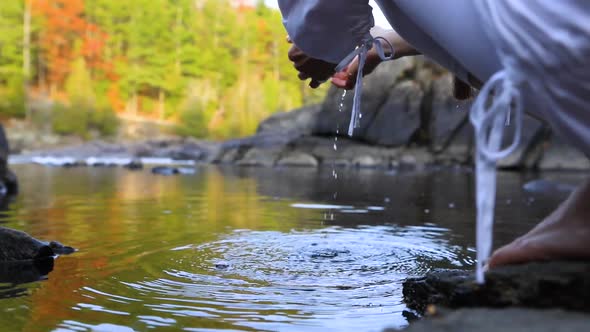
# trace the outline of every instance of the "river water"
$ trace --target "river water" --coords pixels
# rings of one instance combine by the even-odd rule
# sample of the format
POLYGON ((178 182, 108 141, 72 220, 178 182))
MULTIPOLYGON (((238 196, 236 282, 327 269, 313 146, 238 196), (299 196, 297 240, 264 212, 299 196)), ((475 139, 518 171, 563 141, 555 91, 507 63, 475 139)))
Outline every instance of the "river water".
MULTIPOLYGON (((161 176, 150 174, 149 169, 135 172, 119 168, 55 168, 32 165, 14 165, 21 184, 21 193, 0 216, 1 225, 25 231, 40 239, 56 240, 79 249, 75 254, 56 258, 52 272, 38 281, 14 285, 14 270, 0 275, 0 321, 5 331, 141 331, 153 329, 159 331, 264 330, 277 331, 378 331, 386 327, 406 326, 401 284, 406 277, 422 275, 433 268, 474 269, 474 242, 473 175, 469 171, 458 169, 399 172, 371 170, 338 170, 338 179, 333 178, 332 169, 198 167, 195 175, 161 176)), ((508 173, 499 175, 496 244, 505 243, 526 230, 556 206, 566 193, 550 194, 524 192, 522 184, 534 177, 508 173)), ((555 175, 548 176, 574 184, 583 178, 583 174, 555 175)), ((24 273, 21 281, 32 281, 31 273, 24 273)))

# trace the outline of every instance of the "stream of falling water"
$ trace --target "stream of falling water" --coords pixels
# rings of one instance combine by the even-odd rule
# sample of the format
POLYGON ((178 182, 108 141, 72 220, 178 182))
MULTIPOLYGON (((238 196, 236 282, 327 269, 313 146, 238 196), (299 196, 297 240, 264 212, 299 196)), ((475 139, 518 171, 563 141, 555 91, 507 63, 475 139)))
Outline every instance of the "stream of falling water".
MULTIPOLYGON (((334 142, 333 147, 334 151, 338 151, 338 137, 340 133, 340 124, 337 120, 336 127, 336 133, 334 137, 334 142)), ((332 175, 335 181, 339 180, 338 179, 338 174, 336 168, 336 159, 337 161, 336 154, 332 163, 332 175)), ((347 94, 347 90, 344 90, 341 97, 338 110, 339 113, 343 112, 345 98, 347 94)), ((327 220, 329 215, 330 220, 334 220, 334 213, 330 212, 329 214, 324 214, 324 219, 327 220)), ((338 195, 339 194, 336 188, 333 195, 333 199, 337 199, 338 195)))
MULTIPOLYGON (((333 147, 334 151, 338 150, 337 142, 338 144, 338 138, 340 131, 340 124, 337 120, 336 129, 336 134, 334 138, 334 143, 333 147)), ((343 112, 345 98, 347 94, 347 90, 344 90, 341 98, 338 111, 339 113, 343 112)), ((336 162, 336 158, 335 158, 332 164, 332 174, 335 179, 339 178, 338 177, 338 173, 337 173, 335 164, 336 162)), ((337 196, 337 192, 336 191, 335 196, 337 196)))

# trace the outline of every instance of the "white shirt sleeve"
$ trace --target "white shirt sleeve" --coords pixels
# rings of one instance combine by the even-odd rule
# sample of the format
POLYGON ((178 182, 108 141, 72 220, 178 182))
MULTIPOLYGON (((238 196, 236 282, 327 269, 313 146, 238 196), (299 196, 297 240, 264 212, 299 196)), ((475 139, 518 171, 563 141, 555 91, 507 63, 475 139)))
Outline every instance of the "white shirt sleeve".
POLYGON ((369 0, 350 0, 346 1, 336 0, 279 0, 279 6, 283 16, 283 23, 291 39, 301 50, 311 57, 337 64, 356 48, 369 34, 370 29, 375 25, 372 13, 372 8, 369 4, 369 0))

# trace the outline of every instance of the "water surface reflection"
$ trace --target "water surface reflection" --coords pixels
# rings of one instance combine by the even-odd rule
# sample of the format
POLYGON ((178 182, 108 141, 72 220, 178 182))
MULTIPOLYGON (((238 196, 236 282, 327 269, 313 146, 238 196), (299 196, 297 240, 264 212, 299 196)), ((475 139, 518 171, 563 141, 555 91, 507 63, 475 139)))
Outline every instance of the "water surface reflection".
MULTIPOLYGON (((63 169, 20 164, 16 170, 21 180, 22 193, 0 219, 5 226, 23 230, 38 238, 56 240, 79 249, 75 254, 58 258, 47 280, 17 286, 19 296, 0 300, 0 318, 9 330, 144 330, 148 329, 202 331, 206 329, 316 331, 379 330, 386 326, 403 326, 407 323, 402 316, 401 283, 407 276, 422 274, 435 267, 471 269, 473 262, 474 229, 472 199, 472 177, 469 172, 454 170, 396 174, 379 171, 339 171, 338 181, 333 178, 331 170, 198 167, 197 174, 168 177, 152 175, 149 170, 133 172, 122 169, 63 169)), ((513 174, 501 174, 500 179, 497 234, 497 244, 504 243, 528 228, 555 206, 561 197, 533 196, 520 189, 526 178, 513 174)), ((573 183, 583 175, 559 176, 573 183)))

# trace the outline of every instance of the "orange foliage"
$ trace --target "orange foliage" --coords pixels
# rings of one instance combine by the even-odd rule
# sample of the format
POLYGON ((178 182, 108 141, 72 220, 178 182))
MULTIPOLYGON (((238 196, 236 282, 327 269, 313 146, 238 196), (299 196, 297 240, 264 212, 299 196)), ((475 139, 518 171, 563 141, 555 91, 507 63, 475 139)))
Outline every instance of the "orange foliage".
POLYGON ((104 61, 103 52, 108 36, 96 25, 88 22, 85 18, 84 9, 84 0, 32 0, 33 14, 41 17, 45 23, 40 42, 42 51, 46 60, 49 83, 54 84, 59 87, 63 85, 70 71, 70 65, 77 56, 83 56, 88 66, 96 74, 102 74, 111 79, 115 79, 111 64, 104 61))

